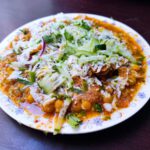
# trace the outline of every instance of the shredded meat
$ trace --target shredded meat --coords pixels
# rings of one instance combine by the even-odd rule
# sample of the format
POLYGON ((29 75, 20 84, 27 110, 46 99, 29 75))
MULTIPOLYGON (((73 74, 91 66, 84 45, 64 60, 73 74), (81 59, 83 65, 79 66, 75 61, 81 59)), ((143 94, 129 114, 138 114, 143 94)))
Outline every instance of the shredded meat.
POLYGON ((121 77, 126 78, 128 75, 128 68, 125 66, 120 67, 118 70, 120 78, 121 77))
POLYGON ((116 103, 119 108, 124 108, 129 106, 130 100, 132 96, 132 92, 131 94, 129 90, 123 90, 121 96, 118 100, 117 103, 116 103))
POLYGON ((73 76, 73 81, 75 86, 77 86, 81 87, 82 85, 82 80, 79 76, 75 76, 74 78, 73 76))
POLYGON ((130 102, 129 99, 125 98, 126 97, 121 97, 117 102, 117 106, 120 108, 124 108, 128 107, 130 102))
POLYGON ((106 65, 104 66, 103 66, 100 72, 101 75, 105 75, 109 73, 107 72, 109 72, 113 69, 107 65, 106 65))
POLYGON ((92 103, 98 102, 102 100, 101 99, 100 87, 96 85, 92 86, 91 86, 88 91, 84 92, 86 93, 79 94, 74 96, 74 99, 79 101, 83 100, 87 100, 91 102, 92 103))
POLYGON ((111 65, 107 65, 103 66, 101 70, 98 72, 97 70, 93 70, 92 67, 89 71, 89 75, 91 76, 95 76, 103 82, 104 80, 104 82, 109 78, 113 76, 117 76, 118 75, 118 71, 112 63, 111 65))

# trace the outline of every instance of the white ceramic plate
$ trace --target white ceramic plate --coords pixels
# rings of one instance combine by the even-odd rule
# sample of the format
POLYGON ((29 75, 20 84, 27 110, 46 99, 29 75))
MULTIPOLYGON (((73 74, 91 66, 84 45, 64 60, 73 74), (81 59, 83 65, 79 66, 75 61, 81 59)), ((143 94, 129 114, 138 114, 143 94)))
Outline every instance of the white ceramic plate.
MULTIPOLYGON (((70 127, 67 123, 65 123, 61 132, 63 134, 76 134, 87 133, 101 130, 115 125, 121 122, 122 122, 132 116, 142 108, 150 98, 150 94, 149 90, 150 84, 150 46, 142 36, 134 30, 132 29, 128 26, 122 23, 112 19, 105 17, 97 15, 87 14, 73 13, 69 13, 64 16, 70 18, 74 17, 78 15, 84 15, 98 19, 109 23, 122 29, 128 33, 133 37, 136 39, 136 40, 141 46, 145 54, 147 59, 148 69, 146 77, 146 82, 139 91, 138 93, 128 108, 119 110, 113 114, 110 120, 106 121, 104 121, 100 120, 100 117, 98 117, 88 120, 81 125, 80 128, 75 130, 70 127)), ((0 106, 3 110, 6 113, 11 117, 20 123, 32 128, 43 131, 47 132, 51 132, 53 131, 52 126, 52 122, 49 122, 48 119, 42 117, 38 118, 38 122, 35 121, 35 116, 30 115, 25 112, 21 109, 18 108, 9 100, 7 96, 6 96, 0 92, 0 106)), ((9 35, 2 41, 0 45, 0 49, 3 50, 6 45, 7 45, 9 41, 11 41, 14 36, 19 29, 25 27, 33 27, 35 23, 36 24, 40 23, 41 21, 45 21, 49 20, 53 18, 59 19, 63 19, 64 15, 60 14, 58 14, 58 15, 45 17, 31 22, 17 29, 9 35)))

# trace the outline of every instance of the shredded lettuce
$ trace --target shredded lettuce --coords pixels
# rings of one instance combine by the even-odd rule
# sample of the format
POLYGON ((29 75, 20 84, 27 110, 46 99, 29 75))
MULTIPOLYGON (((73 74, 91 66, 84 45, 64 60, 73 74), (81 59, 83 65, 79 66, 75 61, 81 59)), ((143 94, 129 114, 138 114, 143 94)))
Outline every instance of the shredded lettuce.
POLYGON ((92 56, 86 56, 88 57, 84 56, 82 56, 79 58, 79 62, 81 65, 91 62, 103 61, 102 62, 106 59, 106 56, 104 55, 94 55, 92 56))
POLYGON ((65 79, 67 86, 68 84, 68 88, 71 88, 73 83, 73 81, 71 77, 66 64, 62 63, 60 63, 62 64, 58 66, 58 69, 60 73, 66 80, 65 79))

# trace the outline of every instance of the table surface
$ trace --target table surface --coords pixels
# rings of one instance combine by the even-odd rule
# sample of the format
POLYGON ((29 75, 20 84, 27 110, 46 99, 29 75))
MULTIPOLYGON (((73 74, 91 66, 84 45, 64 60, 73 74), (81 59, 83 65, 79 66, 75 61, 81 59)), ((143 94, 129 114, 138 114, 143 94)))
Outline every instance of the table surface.
MULTIPOLYGON (((138 112, 138 113, 128 120, 114 127, 96 133, 81 135, 63 135, 53 136, 52 134, 44 135, 42 132, 34 130, 19 124, 6 115, 1 109, 0 111, 0 150, 49 150, 69 150, 67 149, 76 150, 87 150, 91 149, 96 150, 96 149, 115 150, 150 150, 150 117, 149 113, 150 103, 147 103, 143 109, 138 112)), ((150 18, 149 12, 150 8, 150 2, 143 0, 128 0, 124 1, 118 0, 113 0, 113 4, 111 0, 44 0, 35 0, 37 1, 29 0, 0 0, 0 41, 8 34, 18 27, 28 22, 38 18, 61 12, 77 12, 92 13, 106 16, 111 17, 124 23, 130 26, 142 34, 147 41, 150 42, 150 28, 149 30, 150 18)))

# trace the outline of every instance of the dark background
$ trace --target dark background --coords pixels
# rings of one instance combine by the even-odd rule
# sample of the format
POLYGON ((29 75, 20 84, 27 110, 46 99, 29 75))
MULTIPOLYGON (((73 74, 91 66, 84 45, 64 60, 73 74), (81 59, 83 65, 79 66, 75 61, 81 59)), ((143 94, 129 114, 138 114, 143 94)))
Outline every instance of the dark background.
MULTIPOLYGON (((96 150, 150 150, 150 103, 148 103, 142 110, 128 120, 114 127, 96 133, 81 135, 62 135, 54 136, 51 134, 45 135, 41 132, 33 130, 22 125, 20 125, 9 117, 0 109, 0 150, 66 150, 91 150, 89 149, 96 150)), ((102 15, 116 19, 130 26, 136 30, 143 35, 146 40, 150 43, 150 2, 143 0, 135 1, 137 0, 128 0, 124 1, 118 0, 0 0, 0 41, 8 34, 18 27, 26 23, 35 19, 53 14, 60 12, 77 12, 92 13, 102 15)))

